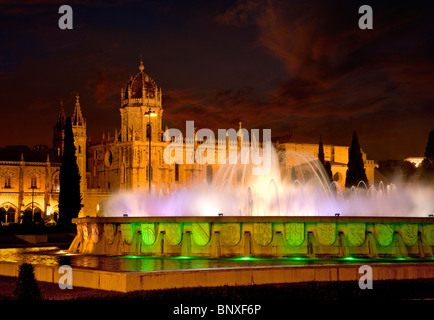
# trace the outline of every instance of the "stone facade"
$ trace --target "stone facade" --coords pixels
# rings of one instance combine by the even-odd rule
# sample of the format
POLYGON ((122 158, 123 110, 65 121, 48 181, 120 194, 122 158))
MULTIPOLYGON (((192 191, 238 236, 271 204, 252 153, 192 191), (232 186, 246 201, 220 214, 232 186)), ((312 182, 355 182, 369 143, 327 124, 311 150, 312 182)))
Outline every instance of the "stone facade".
MULTIPOLYGON (((26 218, 35 222, 40 222, 53 220, 57 221, 59 211, 58 207, 59 191, 59 177, 63 147, 65 116, 63 101, 61 101, 57 121, 53 128, 53 149, 44 146, 43 150, 31 150, 23 146, 9 147, 0 149, 0 219, 3 224, 16 223, 22 223, 26 218)), ((85 200, 87 187, 86 174, 86 147, 87 143, 86 122, 82 114, 78 95, 77 93, 75 108, 71 117, 76 151, 77 162, 81 177, 81 191, 85 200)))
MULTIPOLYGON (((345 189, 345 183, 347 167, 349 151, 349 147, 347 146, 323 145, 324 153, 324 160, 330 162, 333 175, 333 180, 337 182, 341 189, 345 189)), ((318 144, 296 143, 281 143, 285 150, 308 152, 312 153, 316 157, 318 157, 318 144)), ((374 169, 379 166, 372 160, 367 160, 367 154, 361 149, 363 159, 365 166, 365 170, 368 181, 370 185, 374 185, 374 169)))
POLYGON ((4 148, 0 150, 0 219, 3 224, 10 223, 20 223, 25 216, 35 222, 42 222, 43 219, 50 219, 57 220, 58 212, 60 158, 47 150, 33 150, 17 148, 4 148))
MULTIPOLYGON (((121 128, 112 135, 103 135, 101 141, 93 144, 88 140, 86 118, 83 116, 78 93, 71 118, 76 149, 77 162, 81 177, 81 189, 84 206, 79 216, 96 216, 99 204, 113 192, 121 190, 135 190, 165 194, 194 183, 211 182, 220 165, 217 151, 214 163, 199 164, 197 160, 190 164, 185 160, 204 143, 182 138, 164 142, 162 91, 151 77, 143 71, 145 66, 141 63, 137 74, 128 81, 125 87, 121 89, 120 110, 121 128), (182 146, 182 158, 171 164, 167 164, 163 159, 164 150, 171 142, 182 146)), ((65 112, 61 101, 57 121, 53 129, 53 149, 56 163, 46 159, 42 162, 28 162, 27 159, 8 162, 0 156, 0 176, 4 181, 6 187, 1 188, 0 211, 3 215, 3 221, 11 221, 14 215, 14 222, 19 220, 19 213, 28 209, 30 202, 42 212, 42 217, 48 217, 52 213, 57 213, 58 184, 58 174, 63 147, 65 112), (41 185, 34 189, 29 189, 29 178, 35 174, 39 177, 37 181, 41 185), (29 194, 33 194, 33 201, 29 201, 29 194), (12 187, 8 188, 8 178, 12 187)), ((343 146, 324 145, 325 160, 331 163, 334 180, 344 189, 349 147, 343 146)), ((240 121, 236 140, 223 139, 211 141, 216 150, 220 148, 226 152, 226 158, 232 152, 238 152, 242 147, 251 145, 243 139, 242 125, 240 121)), ((318 157, 318 144, 282 143, 284 150, 307 151, 318 157)), ((374 184, 374 162, 368 159, 363 151, 366 173, 370 184, 374 184)))
MULTIPOLYGON (((167 194, 177 188, 181 188, 192 183, 199 183, 205 180, 210 182, 215 174, 219 166, 216 152, 215 164, 186 164, 187 151, 189 142, 185 138, 178 141, 183 146, 183 158, 180 164, 167 164, 163 159, 163 152, 170 142, 163 141, 163 117, 162 92, 153 79, 144 72, 144 67, 142 62, 139 67, 139 71, 126 85, 121 91, 121 101, 120 105, 121 127, 113 136, 103 135, 101 142, 87 145, 87 189, 82 216, 95 216, 99 201, 112 192, 120 190, 140 190, 144 192, 152 191, 161 194, 167 194), (149 139, 149 124, 151 129, 149 139), (151 162, 151 169, 147 166, 151 162), (151 153, 149 158, 149 149, 151 153)), ((349 146, 324 145, 325 160, 331 162, 334 179, 344 190, 349 146)), ((309 144, 284 143, 285 150, 308 151, 317 156, 318 152, 318 144, 309 144)), ((227 156, 231 150, 238 150, 242 147, 241 136, 235 142, 215 140, 216 149, 221 145, 225 144, 227 156)), ((366 153, 362 152, 366 170, 370 185, 374 183, 374 162, 367 159, 366 153)), ((191 146, 195 151, 200 144, 195 141, 191 141, 191 146)), ((243 129, 240 121, 238 130, 243 129)))

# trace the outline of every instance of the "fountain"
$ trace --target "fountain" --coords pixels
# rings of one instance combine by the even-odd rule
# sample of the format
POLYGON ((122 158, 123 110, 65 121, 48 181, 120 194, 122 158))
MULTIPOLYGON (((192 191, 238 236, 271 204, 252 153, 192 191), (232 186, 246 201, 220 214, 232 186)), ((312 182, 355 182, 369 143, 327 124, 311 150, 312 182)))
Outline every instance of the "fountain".
POLYGON ((206 181, 177 191, 173 185, 169 188, 164 186, 148 195, 133 191, 114 194, 102 204, 99 217, 73 219, 77 226, 77 235, 69 249, 73 253, 113 255, 161 256, 224 257, 265 257, 280 258, 284 257, 331 258, 359 257, 366 258, 432 258, 434 243, 434 220, 426 216, 434 209, 433 190, 423 186, 398 187, 381 183, 376 187, 362 183, 348 190, 342 190, 336 182, 330 183, 321 163, 311 153, 290 151, 278 153, 272 148, 270 172, 264 175, 253 175, 253 162, 221 165, 210 185, 206 181))

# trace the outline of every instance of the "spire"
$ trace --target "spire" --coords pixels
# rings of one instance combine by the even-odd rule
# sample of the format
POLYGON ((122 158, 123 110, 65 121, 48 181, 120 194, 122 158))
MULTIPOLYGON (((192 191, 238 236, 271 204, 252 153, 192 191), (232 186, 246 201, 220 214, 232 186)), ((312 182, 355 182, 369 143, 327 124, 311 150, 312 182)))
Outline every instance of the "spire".
POLYGON ((241 142, 242 143, 244 139, 242 127, 242 123, 243 122, 239 121, 239 129, 237 135, 237 140, 239 145, 241 146, 241 142))
POLYGON ((72 125, 77 126, 81 126, 85 124, 82 114, 79 99, 79 95, 80 94, 76 93, 76 102, 74 110, 72 117, 72 125))
POLYGON ((64 109, 63 103, 63 99, 60 100, 58 115, 57 123, 56 124, 59 129, 63 129, 65 124, 65 118, 66 120, 64 109))

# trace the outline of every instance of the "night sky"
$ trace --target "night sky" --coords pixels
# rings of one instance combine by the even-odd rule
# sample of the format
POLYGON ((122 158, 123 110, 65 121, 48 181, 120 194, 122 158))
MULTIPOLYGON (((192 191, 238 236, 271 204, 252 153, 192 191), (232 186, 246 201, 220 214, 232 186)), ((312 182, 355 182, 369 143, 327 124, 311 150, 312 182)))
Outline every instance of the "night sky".
POLYGON ((87 118, 88 134, 94 142, 100 140, 103 133, 120 128, 120 90, 137 71, 141 54, 147 73, 162 87, 164 115, 171 127, 185 128, 185 120, 194 120, 198 128, 224 129, 237 128, 241 119, 245 128, 270 128, 274 138, 284 141, 317 143, 321 134, 324 144, 350 145, 353 130, 357 130, 362 148, 374 160, 397 159, 424 154, 429 132, 434 126, 434 1, 258 1, 74 1, 62 2, 51 0, 22 1, 0 0, 0 105, 1 111, 0 146, 22 144, 27 145, 46 144, 51 146, 53 126, 56 120, 59 102, 63 97, 66 114, 71 115, 74 106, 75 92, 79 92, 83 114, 87 118), (374 30, 360 30, 358 8, 364 4, 372 5, 374 15, 374 30), (58 26, 60 4, 69 4, 73 10, 73 30, 61 30, 58 26))

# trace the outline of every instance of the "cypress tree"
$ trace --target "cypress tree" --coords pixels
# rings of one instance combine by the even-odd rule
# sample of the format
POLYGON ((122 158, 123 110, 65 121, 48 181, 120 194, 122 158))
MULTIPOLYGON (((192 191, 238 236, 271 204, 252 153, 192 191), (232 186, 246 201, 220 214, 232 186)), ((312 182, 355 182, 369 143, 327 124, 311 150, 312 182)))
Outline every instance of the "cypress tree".
POLYGON ((357 186, 360 181, 364 181, 369 187, 369 184, 364 167, 364 164, 361 150, 358 138, 357 132, 354 131, 351 145, 349 149, 349 160, 347 165, 348 167, 346 174, 346 178, 345 187, 350 188, 353 186, 357 186))
POLYGON ((333 182, 332 175, 331 165, 329 161, 326 162, 325 160, 324 149, 322 139, 322 137, 320 136, 318 152, 318 158, 321 163, 322 164, 329 179, 329 183, 333 182))
POLYGON ((324 166, 325 170, 326 173, 329 179, 330 183, 333 181, 333 176, 331 168, 331 165, 329 161, 327 161, 324 166))
POLYGON ((422 163, 422 167, 427 171, 433 171, 434 169, 434 130, 431 130, 429 136, 425 152, 425 158, 422 163))
POLYGON ((320 162, 321 162, 324 167, 325 165, 325 161, 324 150, 322 141, 322 137, 320 136, 318 152, 318 158, 320 162))
POLYGON ((62 160, 59 177, 59 184, 60 188, 59 197, 59 224, 63 226, 65 229, 69 227, 71 223, 71 219, 77 217, 81 207, 80 181, 81 179, 75 153, 76 149, 74 143, 74 137, 73 135, 71 118, 67 117, 65 124, 64 143, 64 148, 62 160))

